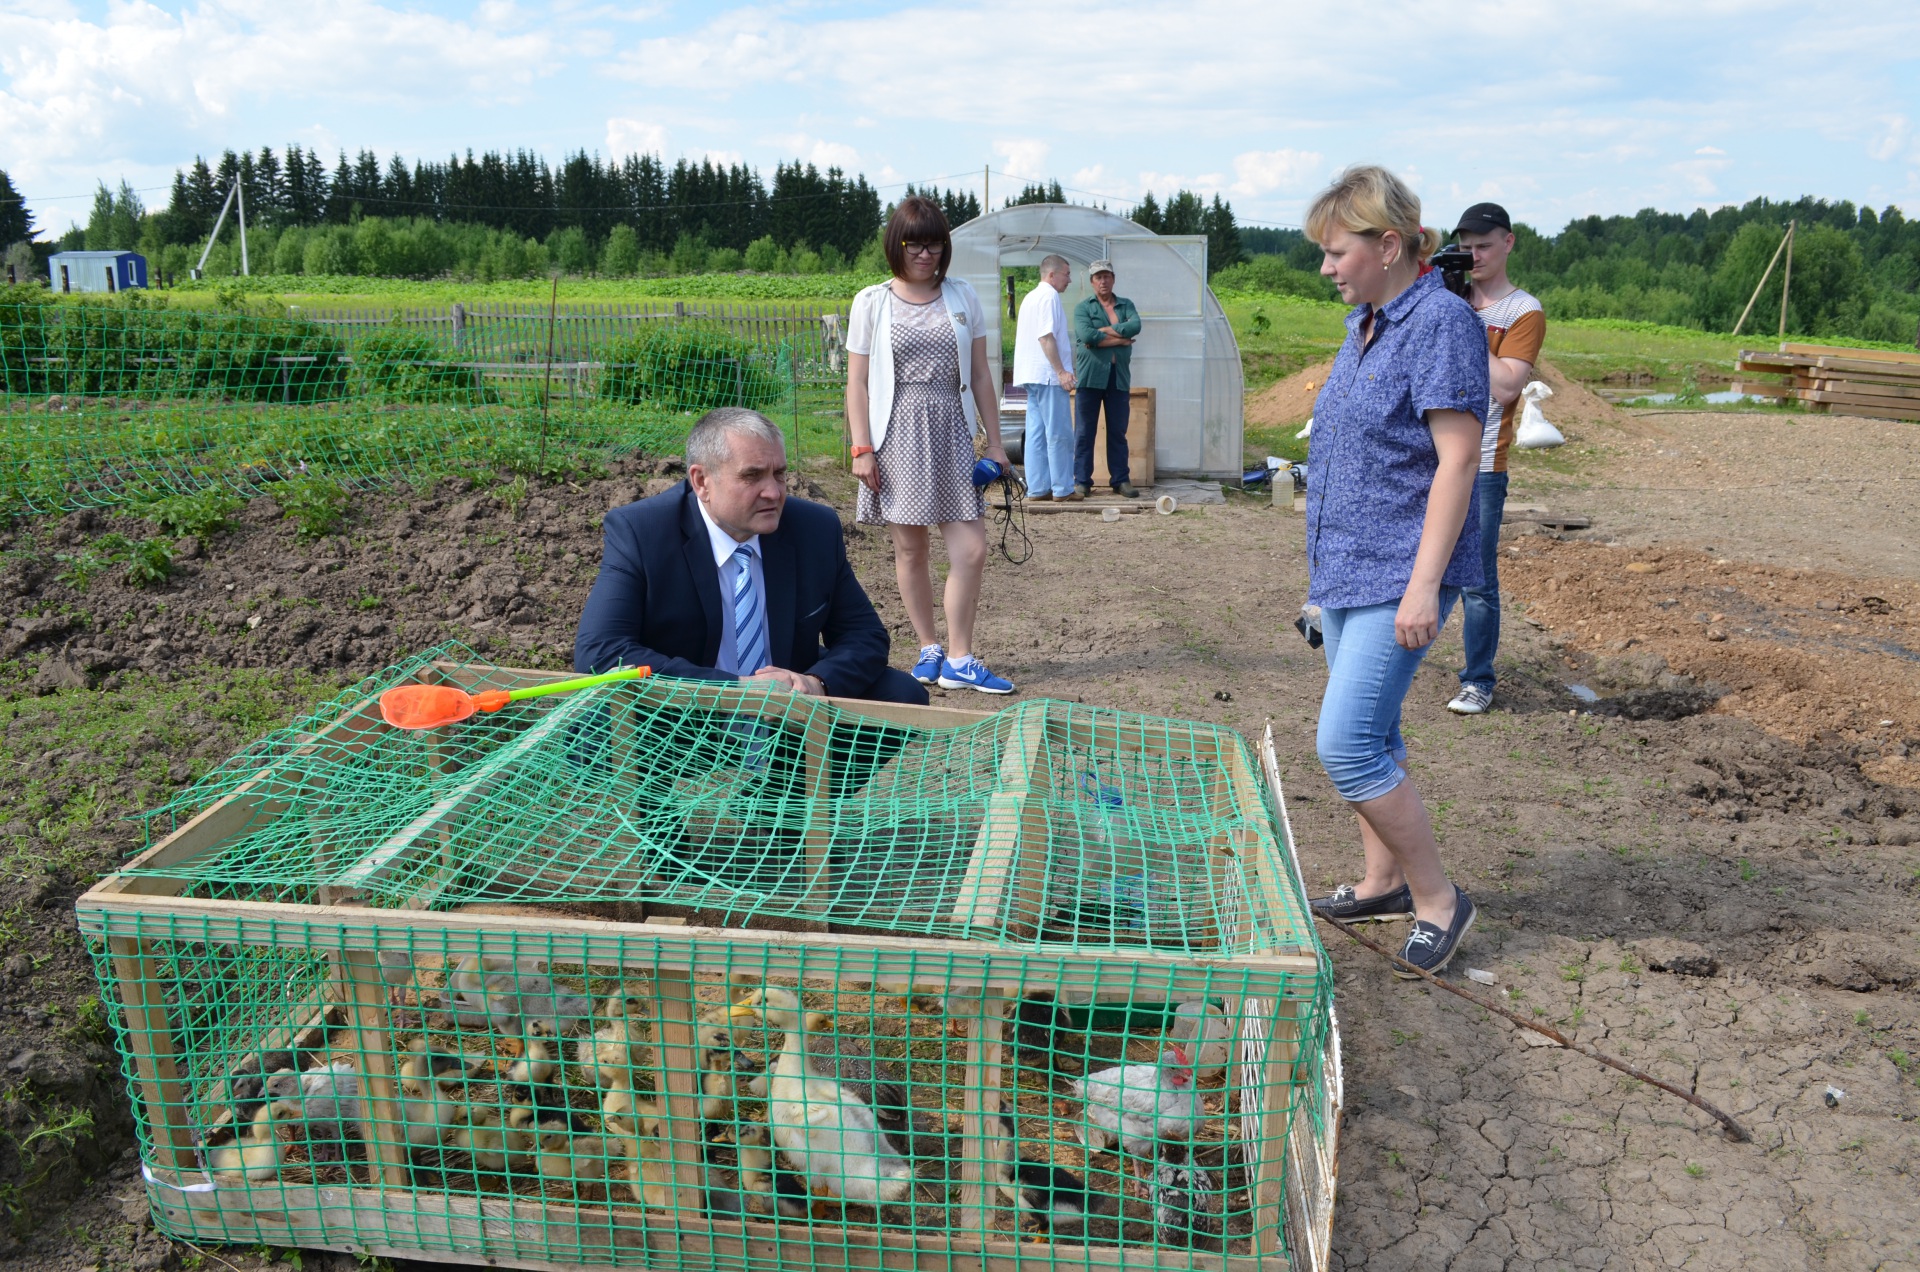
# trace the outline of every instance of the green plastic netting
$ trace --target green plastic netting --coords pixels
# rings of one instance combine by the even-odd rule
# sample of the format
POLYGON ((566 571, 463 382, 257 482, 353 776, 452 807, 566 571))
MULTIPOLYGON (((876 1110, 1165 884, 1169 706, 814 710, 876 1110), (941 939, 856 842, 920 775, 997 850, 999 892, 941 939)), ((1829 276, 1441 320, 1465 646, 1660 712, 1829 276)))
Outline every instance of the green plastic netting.
POLYGON ((1243 899, 1288 873, 1273 811, 1243 738, 1229 729, 1042 700, 1023 703, 964 727, 925 728, 859 715, 815 698, 661 677, 520 703, 439 731, 403 732, 380 721, 375 700, 384 687, 419 680, 508 689, 525 683, 449 645, 359 684, 301 721, 245 749, 147 818, 168 828, 225 797, 244 794, 247 823, 215 851, 134 872, 180 879, 193 895, 308 900, 339 890, 380 906, 445 907, 474 902, 650 902, 697 908, 727 927, 774 919, 816 920, 898 934, 1238 953, 1313 946, 1312 926, 1292 889, 1272 889, 1273 908, 1250 912, 1243 899))
POLYGON ((724 404, 766 411, 787 429, 794 456, 839 448, 835 400, 844 391, 839 315, 816 306, 612 305, 449 307, 434 310, 298 309, 239 311, 172 307, 135 292, 110 302, 61 300, 29 286, 0 288, 0 509, 56 510, 144 501, 220 486, 252 494, 292 477, 320 473, 345 484, 369 484, 416 472, 476 466, 535 474, 634 450, 677 452, 694 414, 724 404))
POLYGON ((434 732, 403 733, 380 722, 378 693, 404 682, 515 689, 542 675, 491 667, 448 645, 372 678, 232 758, 148 819, 156 848, 80 901, 133 1095, 156 1222, 179 1237, 520 1264, 577 1263, 735 1269, 940 1264, 960 1254, 1053 1267, 1194 1267, 1236 1256, 1273 1270, 1321 1265, 1338 1121, 1338 1063, 1329 984, 1273 802, 1243 739, 1226 729, 1054 702, 1026 702, 989 716, 845 704, 657 678, 535 699, 434 732))

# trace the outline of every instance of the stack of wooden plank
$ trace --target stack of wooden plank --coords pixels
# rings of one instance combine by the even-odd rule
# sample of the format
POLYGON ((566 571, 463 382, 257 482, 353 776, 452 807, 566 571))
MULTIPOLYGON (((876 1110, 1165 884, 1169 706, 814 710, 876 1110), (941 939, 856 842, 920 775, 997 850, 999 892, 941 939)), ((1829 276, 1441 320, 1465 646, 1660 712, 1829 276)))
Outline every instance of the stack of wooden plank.
POLYGON ((1920 353, 1788 343, 1781 343, 1778 352, 1742 351, 1736 368, 1741 373, 1781 377, 1772 382, 1736 381, 1733 390, 1751 395, 1806 402, 1810 411, 1920 421, 1920 353))

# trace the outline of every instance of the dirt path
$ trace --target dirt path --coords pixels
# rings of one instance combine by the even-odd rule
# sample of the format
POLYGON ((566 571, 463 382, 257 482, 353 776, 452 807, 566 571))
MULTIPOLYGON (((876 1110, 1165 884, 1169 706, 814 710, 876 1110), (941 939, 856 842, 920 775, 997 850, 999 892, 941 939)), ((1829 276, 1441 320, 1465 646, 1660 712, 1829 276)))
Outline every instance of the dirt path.
MULTIPOLYGON (((1373 957, 1328 932, 1346 1041, 1348 1106, 1335 1246, 1340 1269, 1920 1267, 1920 943, 1920 791, 1892 782, 1919 746, 1910 656, 1920 558, 1903 544, 1862 542, 1870 516, 1793 525, 1784 496, 1658 495, 1653 486, 1702 484, 1733 471, 1733 440, 1780 432, 1847 481, 1901 474, 1898 462, 1845 443, 1841 422, 1693 414, 1596 428, 1561 455, 1522 470, 1517 496, 1591 512, 1597 527, 1585 537, 1517 536, 1507 543, 1512 600, 1499 712, 1473 721, 1447 716, 1459 631, 1451 627, 1418 678, 1406 712, 1413 767, 1455 868, 1486 914, 1458 964, 1491 970, 1514 1001, 1716 1101, 1747 1123, 1757 1143, 1730 1145, 1698 1113, 1579 1058, 1537 1047, 1447 996, 1391 979, 1373 957), (1698 446, 1703 462, 1685 481, 1669 479, 1659 450, 1698 446), (1567 682, 1593 685, 1607 714, 1579 714, 1567 682)), ((15 699, 64 683, 136 683, 167 666, 257 663, 344 675, 453 633, 534 664, 561 661, 598 552, 591 517, 665 476, 636 470, 527 501, 517 521, 494 499, 451 488, 430 502, 366 499, 353 538, 303 546, 260 504, 159 598, 99 582, 84 597, 63 593, 51 570, 15 569, 9 615, 30 622, 84 608, 85 624, 9 631, 15 699)), ((1032 517, 1033 561, 989 570, 980 648, 1028 696, 1042 694, 1277 731, 1303 865, 1314 888, 1352 878, 1358 858, 1352 823, 1313 759, 1312 734, 1324 668, 1286 624, 1304 591, 1298 517, 1240 503, 1163 518, 1032 517)), ((97 1182, 13 1255, 20 1267, 157 1266, 177 1257, 120 1210, 137 1188, 122 1126, 101 1128, 97 1182)), ((854 539, 855 564, 905 648, 882 539, 854 539)), ((61 1045, 25 1015, 0 1017, 0 1049, 61 1045)), ((110 823, 94 834, 101 866, 124 848, 130 831, 110 823)), ((73 894, 67 878, 34 901, 52 916, 73 894)), ((70 522, 34 529, 44 541, 99 532, 70 522)), ((221 1252, 236 1267, 264 1267, 252 1253, 221 1252)), ((846 494, 833 474, 817 473, 825 497, 846 494)), ((214 750, 221 724, 196 733, 214 750)))

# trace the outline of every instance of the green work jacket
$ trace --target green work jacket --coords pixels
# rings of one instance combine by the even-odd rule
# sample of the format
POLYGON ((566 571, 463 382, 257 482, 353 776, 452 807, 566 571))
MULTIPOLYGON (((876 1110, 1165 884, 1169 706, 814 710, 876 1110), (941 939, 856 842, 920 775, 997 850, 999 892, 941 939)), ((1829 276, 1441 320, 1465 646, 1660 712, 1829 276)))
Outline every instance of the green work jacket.
POLYGON ((1130 300, 1116 295, 1113 304, 1118 321, 1110 323, 1105 309, 1097 296, 1090 295, 1075 307, 1071 321, 1072 331, 1076 344, 1074 371, 1079 384, 1090 389, 1130 390, 1131 345, 1096 347, 1096 342, 1105 337, 1100 328, 1111 325, 1119 335, 1137 338, 1142 325, 1138 311, 1130 300))

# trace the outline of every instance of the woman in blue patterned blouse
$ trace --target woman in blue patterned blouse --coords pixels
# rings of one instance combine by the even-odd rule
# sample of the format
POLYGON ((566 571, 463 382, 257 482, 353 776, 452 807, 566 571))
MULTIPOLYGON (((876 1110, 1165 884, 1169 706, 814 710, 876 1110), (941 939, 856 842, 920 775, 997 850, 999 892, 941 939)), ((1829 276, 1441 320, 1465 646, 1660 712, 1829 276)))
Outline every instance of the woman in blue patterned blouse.
POLYGON ((1420 202, 1399 179, 1378 166, 1348 168, 1314 203, 1306 220, 1307 233, 1324 251, 1322 270, 1352 305, 1347 337, 1316 403, 1308 469, 1307 536, 1311 603, 1321 607, 1329 679, 1318 726, 1317 751, 1333 785, 1357 812, 1366 865, 1364 878, 1312 903, 1321 912, 1350 921, 1415 919, 1401 957, 1431 972, 1446 967, 1475 918, 1475 904, 1446 875, 1427 811, 1407 775, 1400 709, 1415 672, 1463 588, 1480 584, 1479 521, 1470 515, 1488 387, 1484 330, 1471 308, 1422 265, 1439 241, 1420 225, 1420 202))

